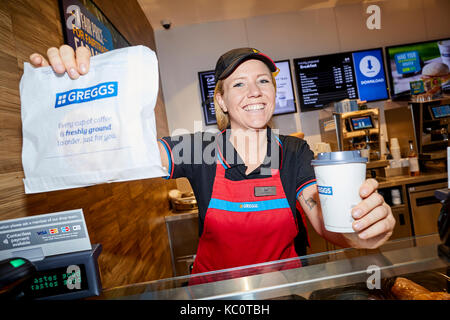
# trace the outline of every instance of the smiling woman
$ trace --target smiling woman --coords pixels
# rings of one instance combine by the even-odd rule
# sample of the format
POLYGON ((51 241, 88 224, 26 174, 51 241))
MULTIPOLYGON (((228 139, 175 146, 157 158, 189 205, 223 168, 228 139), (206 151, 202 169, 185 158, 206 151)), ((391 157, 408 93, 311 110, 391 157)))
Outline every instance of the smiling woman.
POLYGON ((268 67, 262 62, 258 60, 249 60, 244 62, 227 78, 223 81, 222 92, 216 92, 216 100, 221 110, 229 115, 229 122, 234 129, 261 129, 265 127, 273 114, 275 105, 275 89, 276 87, 272 81, 271 73, 268 67))
MULTIPOLYGON (((235 93, 245 94, 244 90, 248 90, 252 81, 256 84, 256 88, 264 89, 261 93, 256 92, 257 98, 261 95, 265 94, 265 99, 269 101, 274 109, 275 103, 276 82, 275 77, 279 70, 272 60, 255 49, 249 48, 232 49, 221 57, 217 63, 215 75, 216 85, 214 96, 214 101, 216 117, 218 126, 221 131, 227 128, 230 124, 230 116, 233 117, 228 112, 227 104, 224 100, 226 83, 231 87, 228 93, 227 97, 231 96, 235 93), (268 79, 270 79, 271 86, 266 86, 269 84, 268 79), (242 62, 242 65, 238 65, 237 62, 242 62), (228 60, 234 63, 227 63, 228 60), (235 88, 240 90, 230 90, 235 88), (232 73, 231 77, 227 78, 232 73), (253 74, 248 73, 249 71, 253 74)), ((249 106, 246 111, 263 109, 267 115, 268 108, 263 105, 258 106, 249 106)), ((262 127, 260 124, 259 128, 263 127, 269 123, 266 119, 262 127)), ((234 120, 240 117, 232 112, 236 117, 234 120)), ((270 117, 272 116, 274 110, 271 110, 270 117)), ((254 103, 259 101, 254 98, 254 103)), ((235 120, 235 128, 237 124, 235 120)))

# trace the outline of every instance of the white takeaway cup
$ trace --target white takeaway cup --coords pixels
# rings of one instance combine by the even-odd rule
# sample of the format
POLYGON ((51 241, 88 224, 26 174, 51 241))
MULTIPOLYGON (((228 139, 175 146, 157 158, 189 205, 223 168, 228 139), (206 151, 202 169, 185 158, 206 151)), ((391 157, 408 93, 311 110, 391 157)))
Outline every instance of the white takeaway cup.
POLYGON ((352 226, 354 220, 351 213, 352 208, 362 201, 362 199, 359 194, 359 190, 365 180, 367 158, 361 157, 360 151, 342 151, 338 152, 319 153, 317 159, 312 161, 316 177, 323 217, 326 230, 339 233, 354 233, 352 226))
POLYGON ((287 106, 287 99, 286 92, 284 91, 277 91, 277 98, 278 104, 280 108, 283 108, 287 106))

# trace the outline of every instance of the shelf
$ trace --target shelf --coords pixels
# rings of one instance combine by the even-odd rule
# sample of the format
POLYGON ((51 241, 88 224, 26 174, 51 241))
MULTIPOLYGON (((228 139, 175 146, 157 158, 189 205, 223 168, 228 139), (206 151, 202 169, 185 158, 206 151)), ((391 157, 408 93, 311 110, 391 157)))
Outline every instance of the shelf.
POLYGON ((444 140, 440 141, 436 141, 432 142, 422 143, 422 147, 425 146, 437 145, 444 144, 448 144, 448 141, 444 140))
MULTIPOLYGON (((351 138, 358 137, 366 136, 367 131, 366 130, 362 130, 360 131, 344 132, 343 137, 345 139, 351 138)), ((379 134, 379 128, 374 128, 372 129, 368 129, 368 134, 371 135, 375 134, 379 134)))
POLYGON ((405 204, 401 204, 399 205, 392 205, 391 208, 392 211, 400 211, 405 209, 406 207, 406 205, 405 204))
POLYGON ((419 156, 419 160, 429 160, 446 159, 447 157, 447 151, 445 150, 442 151, 425 153, 420 153, 419 156))
POLYGON ((423 120, 423 122, 424 124, 429 123, 440 123, 440 119, 436 119, 434 120, 423 120))

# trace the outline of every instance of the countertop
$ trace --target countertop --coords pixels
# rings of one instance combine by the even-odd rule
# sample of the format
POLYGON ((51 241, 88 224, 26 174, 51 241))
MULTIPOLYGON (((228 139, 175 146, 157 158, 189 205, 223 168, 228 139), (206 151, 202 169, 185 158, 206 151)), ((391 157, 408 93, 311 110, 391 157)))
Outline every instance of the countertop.
MULTIPOLYGON (((441 242, 437 233, 425 236, 413 237, 390 241, 378 249, 372 250, 359 250, 350 248, 260 264, 256 265, 217 271, 201 274, 184 276, 148 282, 105 290, 97 299, 136 299, 140 300, 179 299, 274 299, 294 295, 307 299, 314 293, 318 293, 324 289, 360 285, 367 292, 366 282, 372 273, 367 270, 376 269, 379 273, 379 280, 389 284, 398 276, 406 276, 416 274, 434 272, 444 272, 450 265, 449 260, 439 256, 437 248, 441 242), (206 276, 212 282, 195 285, 187 285, 189 282, 206 276), (292 268, 293 259, 300 259, 303 266, 292 268)), ((389 294, 390 288, 384 288, 384 294, 389 294)), ((447 276, 443 273, 444 283, 447 276)))

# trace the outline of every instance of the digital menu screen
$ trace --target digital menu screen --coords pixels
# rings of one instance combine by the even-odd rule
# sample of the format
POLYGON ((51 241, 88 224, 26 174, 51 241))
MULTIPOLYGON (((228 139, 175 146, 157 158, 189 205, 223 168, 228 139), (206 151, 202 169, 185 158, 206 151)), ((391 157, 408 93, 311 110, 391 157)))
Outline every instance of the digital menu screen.
POLYGON ((302 111, 310 111, 319 109, 325 107, 330 103, 339 101, 345 99, 357 99, 369 101, 383 100, 388 98, 387 85, 384 71, 382 50, 379 48, 368 50, 342 53, 294 59, 295 70, 298 90, 300 98, 300 106, 302 111))
POLYGON ((426 79, 430 77, 440 77, 442 89, 446 93, 450 92, 450 39, 443 39, 430 41, 392 46, 386 48, 386 56, 389 73, 391 97, 393 99, 409 99, 411 91, 410 83, 426 79))
POLYGON ((351 122, 353 130, 359 130, 373 128, 373 124, 372 120, 370 116, 365 116, 363 117, 351 118, 351 122))
POLYGON ((275 78, 277 87, 276 94, 276 104, 275 108, 274 115, 278 115, 283 114, 292 113, 296 112, 296 102, 293 88, 293 84, 291 74, 291 70, 289 60, 284 60, 282 61, 275 61, 276 66, 278 67, 279 71, 275 78))

